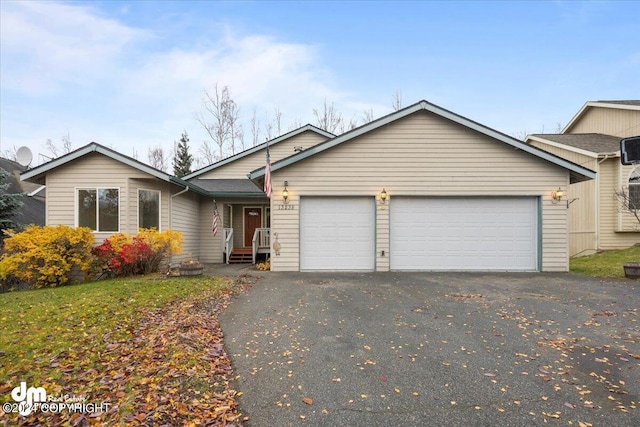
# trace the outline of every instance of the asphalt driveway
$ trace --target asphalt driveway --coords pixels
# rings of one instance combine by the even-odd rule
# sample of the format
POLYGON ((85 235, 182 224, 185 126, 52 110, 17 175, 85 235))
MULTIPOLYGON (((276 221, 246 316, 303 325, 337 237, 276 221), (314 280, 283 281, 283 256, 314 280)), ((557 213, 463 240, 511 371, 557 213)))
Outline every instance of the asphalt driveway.
POLYGON ((602 280, 566 274, 381 273, 267 273, 247 293, 238 297, 220 316, 226 345, 237 373, 241 412, 249 418, 248 426, 326 425, 331 426, 440 426, 509 425, 640 426, 640 282, 602 280))

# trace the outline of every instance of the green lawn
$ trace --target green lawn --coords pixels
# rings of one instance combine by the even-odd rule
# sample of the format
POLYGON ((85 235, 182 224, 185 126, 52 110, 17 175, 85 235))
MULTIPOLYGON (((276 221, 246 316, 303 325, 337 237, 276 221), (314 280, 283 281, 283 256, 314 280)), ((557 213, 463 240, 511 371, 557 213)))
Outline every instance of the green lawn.
POLYGON ((628 262, 640 262, 640 244, 637 244, 629 249, 605 251, 589 256, 572 258, 570 261, 570 272, 581 274, 592 276, 601 277, 624 278, 623 263, 628 262))
POLYGON ((0 336, 0 378, 6 379, 18 373, 23 381, 41 380, 43 376, 54 382, 60 375, 60 370, 51 369, 52 359, 61 355, 75 355, 85 354, 87 349, 93 349, 87 357, 96 358, 99 354, 99 350, 109 342, 115 342, 127 338, 142 313, 158 308, 171 301, 216 290, 225 285, 221 280, 206 276, 195 278, 164 278, 160 276, 146 276, 115 279, 77 285, 0 294, 0 318, 3 330, 0 336))

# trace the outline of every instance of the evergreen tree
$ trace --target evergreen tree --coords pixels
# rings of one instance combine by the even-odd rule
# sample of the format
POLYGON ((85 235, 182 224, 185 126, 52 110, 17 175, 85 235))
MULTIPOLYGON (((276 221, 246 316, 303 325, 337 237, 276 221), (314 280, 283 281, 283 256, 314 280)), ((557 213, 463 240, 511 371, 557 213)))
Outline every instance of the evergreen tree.
POLYGON ((17 227, 17 224, 11 219, 23 204, 21 200, 23 194, 19 193, 12 194, 7 192, 10 184, 9 182, 4 182, 9 175, 4 169, 0 168, 0 242, 4 236, 2 232, 3 230, 17 227))
POLYGON ((174 175, 178 177, 182 177, 192 172, 191 168, 193 161, 193 156, 189 152, 189 148, 188 144, 189 140, 188 136, 185 131, 181 136, 180 142, 178 143, 175 155, 174 154, 173 167, 174 175))

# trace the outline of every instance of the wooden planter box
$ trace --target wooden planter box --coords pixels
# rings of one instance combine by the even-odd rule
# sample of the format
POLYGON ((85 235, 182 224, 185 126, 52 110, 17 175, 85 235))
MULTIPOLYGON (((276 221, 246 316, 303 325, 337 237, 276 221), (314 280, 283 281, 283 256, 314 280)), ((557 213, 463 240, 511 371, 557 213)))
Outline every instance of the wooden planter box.
POLYGON ((202 275, 203 271, 203 265, 200 263, 182 263, 180 266, 180 276, 195 276, 202 275))
POLYGON ((624 263, 623 266, 625 274, 625 277, 633 279, 639 279, 640 277, 640 262, 633 262, 631 263, 624 263))

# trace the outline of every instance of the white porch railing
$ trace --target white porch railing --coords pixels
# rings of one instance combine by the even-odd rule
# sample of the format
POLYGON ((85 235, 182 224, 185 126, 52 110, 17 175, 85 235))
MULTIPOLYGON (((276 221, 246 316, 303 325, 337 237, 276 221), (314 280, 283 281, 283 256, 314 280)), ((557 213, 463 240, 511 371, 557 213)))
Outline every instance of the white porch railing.
POLYGON ((256 228, 254 234, 252 242, 252 260, 254 265, 256 262, 256 257, 258 253, 268 253, 270 246, 270 228, 256 228))
POLYGON ((231 253, 232 252, 234 248, 233 241, 233 236, 234 232, 233 228, 224 228, 224 229, 223 251, 226 255, 226 263, 229 264, 229 260, 231 253))

